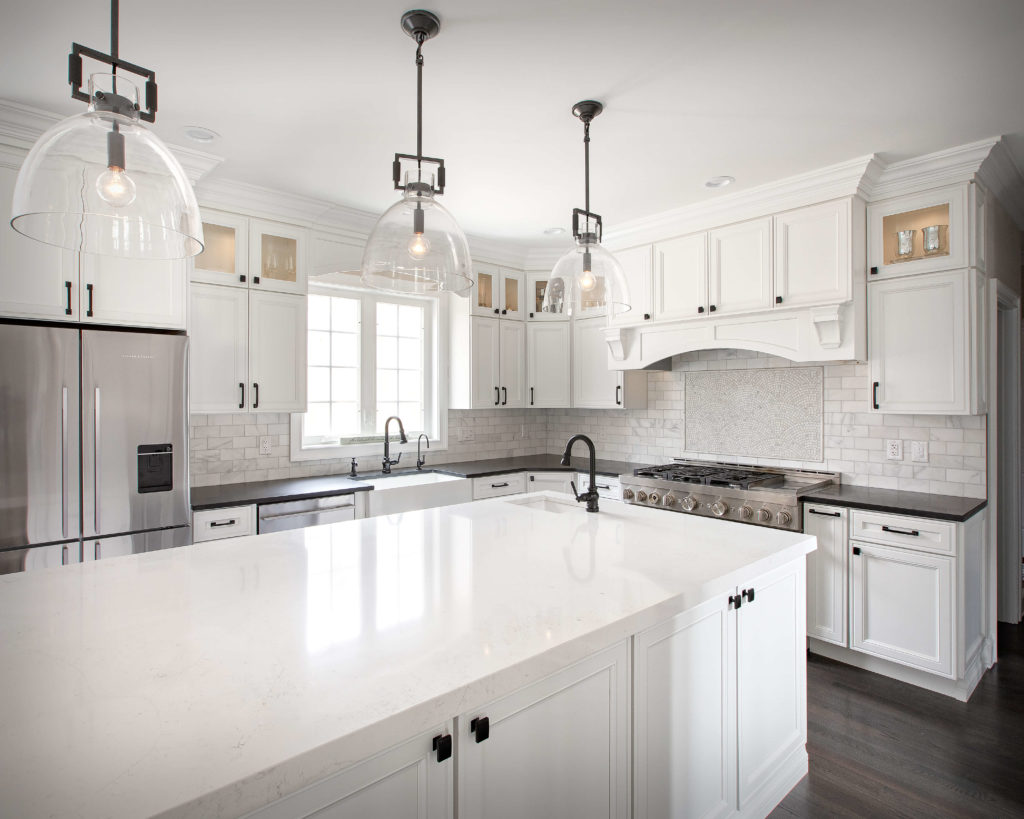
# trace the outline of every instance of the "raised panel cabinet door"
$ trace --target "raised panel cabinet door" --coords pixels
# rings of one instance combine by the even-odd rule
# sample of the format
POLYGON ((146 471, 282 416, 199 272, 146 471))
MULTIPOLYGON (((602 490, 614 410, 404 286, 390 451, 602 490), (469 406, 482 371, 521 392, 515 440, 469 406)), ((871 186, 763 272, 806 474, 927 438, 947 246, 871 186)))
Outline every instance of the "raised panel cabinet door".
POLYGON ((308 230, 297 226, 262 220, 249 220, 249 287, 259 290, 303 295, 307 294, 307 258, 308 230))
POLYGON ((708 233, 699 233, 654 244, 653 297, 653 315, 656 320, 690 319, 708 315, 708 233))
POLYGON ((712 230, 709 234, 710 262, 709 291, 709 312, 732 313, 768 309, 772 303, 771 217, 767 217, 712 230))
POLYGON ((965 414, 970 411, 968 384, 969 309, 968 270, 911 277, 903 277, 869 283, 868 318, 871 379, 870 409, 890 413, 965 414))
POLYGON ((851 220, 851 203, 849 198, 794 210, 774 217, 775 279, 775 304, 782 306, 832 304, 849 300, 852 294, 851 220))
POLYGON ((807 732, 806 701, 806 601, 804 561, 798 561, 754 580, 742 588, 754 590, 754 600, 749 599, 735 612, 737 627, 736 655, 737 671, 738 803, 741 813, 768 786, 780 767, 806 744, 807 732))
POLYGON ((192 284, 190 291, 190 411, 197 413, 215 413, 244 412, 248 410, 251 386, 248 382, 248 322, 249 300, 246 290, 205 284, 192 284))
POLYGON ((250 279, 248 264, 249 242, 247 217, 225 212, 203 210, 201 214, 204 238, 204 251, 195 257, 191 277, 192 281, 244 288, 248 288, 250 279))
POLYGON ((733 815, 736 804, 736 749, 735 623, 724 595, 636 635, 634 646, 634 735, 635 748, 634 819, 661 819, 668 816, 701 819, 733 815))
POLYGON ((80 320, 89 323, 168 329, 186 329, 186 303, 191 260, 144 260, 99 256, 84 253, 79 256, 81 285, 79 293, 80 320))
POLYGON ((526 389, 526 335, 524 323, 501 321, 499 328, 499 336, 500 356, 499 369, 501 393, 500 405, 504 407, 523 407, 525 403, 526 389))
POLYGON ((638 324, 651 319, 653 315, 652 304, 652 269, 653 249, 650 244, 638 247, 617 251, 614 255, 622 267, 628 288, 629 302, 631 309, 625 312, 614 312, 611 320, 614 325, 627 325, 638 324))
POLYGON ((439 754, 435 746, 435 739, 451 739, 451 725, 443 725, 321 780, 247 815, 248 819, 295 819, 315 816, 321 819, 450 819, 453 815, 453 781, 454 759, 451 755, 439 754))
POLYGON ((575 320, 573 328, 573 406, 579 408, 617 408, 622 406, 622 373, 608 368, 608 350, 603 331, 606 324, 602 319, 575 320))
POLYGON ((307 297, 268 292, 249 292, 249 380, 246 400, 250 410, 268 412, 306 412, 307 347, 306 342, 307 320, 307 297))
POLYGON ((807 636, 844 646, 847 644, 847 531, 847 509, 813 504, 804 504, 804 532, 817 537, 817 550, 807 555, 807 636))
POLYGON ((78 259, 74 253, 30 239, 14 230, 10 225, 12 197, 18 170, 0 166, 0 315, 17 318, 43 319, 57 321, 77 321, 79 313, 79 286, 78 259))
POLYGON ((622 642, 481 708, 460 715, 457 720, 457 780, 459 815, 481 819, 522 819, 526 817, 560 817, 586 819, 629 817, 630 708, 628 643, 622 642))
POLYGON ((501 294, 501 318, 522 320, 525 316, 526 309, 525 288, 525 273, 511 270, 502 270, 500 280, 501 294))
POLYGON ((526 328, 527 344, 527 371, 528 383, 527 406, 547 408, 564 408, 570 406, 571 392, 570 353, 570 328, 568 322, 528 324, 526 328))
POLYGON ((500 380, 500 352, 499 329, 500 321, 497 317, 483 318, 474 316, 471 320, 471 360, 470 364, 471 372, 472 404, 473 408, 483 408, 500 406, 501 401, 500 380))
POLYGON ((915 668, 951 678, 955 676, 953 664, 954 651, 953 608, 955 597, 954 558, 899 548, 878 546, 851 540, 850 579, 852 631, 850 644, 853 649, 915 668))

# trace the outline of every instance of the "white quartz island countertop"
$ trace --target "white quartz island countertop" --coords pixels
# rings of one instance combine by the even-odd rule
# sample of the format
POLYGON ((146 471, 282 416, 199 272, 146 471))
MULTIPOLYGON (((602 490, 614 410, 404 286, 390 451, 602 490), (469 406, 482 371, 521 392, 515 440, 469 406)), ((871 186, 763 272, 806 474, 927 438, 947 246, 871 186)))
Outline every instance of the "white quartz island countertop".
POLYGON ((5 816, 233 816, 245 813, 469 709, 477 707, 742 583, 745 577, 782 565, 814 549, 813 537, 608 502, 594 515, 559 497, 540 493, 211 543, 0 578, 0 812, 5 816))

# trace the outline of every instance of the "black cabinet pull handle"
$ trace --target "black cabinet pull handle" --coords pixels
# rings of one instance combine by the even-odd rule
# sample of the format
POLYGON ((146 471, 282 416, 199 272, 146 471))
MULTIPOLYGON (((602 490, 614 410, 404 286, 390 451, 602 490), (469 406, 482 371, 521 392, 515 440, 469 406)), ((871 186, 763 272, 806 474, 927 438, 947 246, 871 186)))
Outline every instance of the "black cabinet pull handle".
POLYGON ((478 744, 489 738, 489 718, 485 717, 479 718, 473 718, 470 724, 470 731, 475 734, 475 740, 478 744))
POLYGON ((775 300, 776 304, 780 304, 783 303, 783 297, 781 296, 776 296, 775 300))
POLYGON ((225 521, 214 521, 209 524, 211 528, 215 528, 219 527, 235 525, 237 523, 236 519, 230 519, 225 521))
POLYGON ((495 401, 494 403, 497 407, 500 403, 500 388, 496 386, 494 389, 495 391, 495 401))
POLYGON ((616 405, 622 405, 621 397, 621 393, 622 389, 621 385, 616 385, 616 405))
POLYGON ((741 595, 733 595, 728 598, 729 603, 735 610, 741 608, 743 601, 741 595))
POLYGON ((709 310, 711 312, 715 312, 717 308, 716 309, 716 305, 710 305, 709 310))
POLYGON ((494 314, 499 314, 500 312, 498 308, 494 308, 494 314))
POLYGON ((244 274, 240 274, 239 276, 239 280, 242 284, 246 281, 246 277, 244 274))
MULTIPOLYGON (((498 484, 493 483, 491 484, 491 488, 504 488, 509 487, 510 484, 507 482, 503 482, 505 483, 496 483, 498 484)), ((533 479, 531 476, 531 480, 533 479)))
POLYGON ((531 406, 534 405, 534 387, 530 387, 530 402, 531 406))
POLYGON ((507 313, 507 309, 502 309, 501 311, 501 315, 506 315, 507 313))
POLYGON ((821 516, 840 517, 842 513, 838 512, 825 512, 819 511, 815 509, 810 509, 807 511, 811 514, 821 516))
POLYGON ((916 530, 905 529, 883 525, 881 531, 909 536, 920 536, 920 532, 916 530))
POLYGON ((650 320, 652 314, 646 313, 644 315, 644 320, 650 320))
POLYGON ((94 287, 92 283, 88 283, 86 286, 88 295, 87 310, 86 317, 93 317, 93 291, 94 287))
POLYGON ((432 749, 436 752, 437 758, 437 762, 442 762, 448 759, 452 756, 452 739, 451 735, 446 734, 433 737, 432 749))
POLYGON ((861 548, 859 547, 853 547, 852 551, 853 555, 857 556, 861 555, 861 548))
POLYGON ((596 487, 597 489, 610 490, 610 485, 603 485, 597 484, 596 487))
POLYGON ((742 590, 741 596, 746 598, 748 602, 754 602, 755 598, 755 589, 753 588, 742 590))
POLYGON ((698 307, 697 312, 701 314, 705 312, 705 309, 703 305, 702 305, 698 307))
POLYGON ((259 404, 259 390, 258 383, 254 382, 253 384, 254 396, 254 400, 253 407, 254 409, 258 408, 259 404))
POLYGON ((870 275, 877 275, 878 273, 878 267, 873 265, 870 269, 870 275))
POLYGON ((72 282, 70 281, 65 281, 64 285, 66 289, 66 293, 67 305, 65 311, 66 316, 72 314, 71 298, 72 282))
POLYGON ((529 318, 534 318, 534 313, 532 312, 529 313, 529 318))
POLYGON ((258 276, 254 276, 253 279, 253 283, 257 285, 260 284, 260 277, 258 276))
POLYGON ((503 406, 507 405, 507 388, 505 387, 501 387, 502 391, 503 397, 501 404, 503 406))
POLYGON ((245 405, 244 386, 244 382, 239 382, 240 394, 240 399, 239 408, 243 410, 245 405))
POLYGON ((878 398, 878 389, 881 382, 874 381, 872 389, 872 405, 873 409, 879 409, 878 398))

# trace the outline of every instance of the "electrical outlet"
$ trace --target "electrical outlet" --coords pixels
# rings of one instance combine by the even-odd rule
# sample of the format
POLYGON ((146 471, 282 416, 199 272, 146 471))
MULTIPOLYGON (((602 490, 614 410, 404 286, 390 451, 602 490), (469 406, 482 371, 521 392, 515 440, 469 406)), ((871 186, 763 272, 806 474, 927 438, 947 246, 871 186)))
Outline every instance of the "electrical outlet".
POLYGON ((264 436, 260 436, 259 441, 259 451, 260 455, 270 455, 272 446, 271 440, 271 436, 266 435, 264 436))
POLYGON ((475 435, 473 430, 465 427, 459 427, 459 438, 460 442, 473 442, 475 439, 475 435))
POLYGON ((911 441, 911 460, 914 462, 928 462, 929 458, 928 449, 928 442, 924 441, 911 441))
POLYGON ((886 441, 886 460, 903 460, 903 444, 902 440, 896 439, 891 439, 886 441))

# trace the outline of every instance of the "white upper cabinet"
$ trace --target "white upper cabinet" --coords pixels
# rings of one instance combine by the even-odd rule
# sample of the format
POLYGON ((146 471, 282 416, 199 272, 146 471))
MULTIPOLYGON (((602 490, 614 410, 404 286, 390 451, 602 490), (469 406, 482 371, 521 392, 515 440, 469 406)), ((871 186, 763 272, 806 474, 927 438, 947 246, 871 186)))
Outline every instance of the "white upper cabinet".
POLYGON ((709 297, 709 312, 728 314, 768 309, 772 306, 772 266, 771 249, 772 217, 748 221, 709 231, 710 260, 709 297))
POLYGON ((654 247, 653 292, 653 316, 655 320, 675 320, 695 318, 708 315, 708 233, 694 234, 656 243, 654 247))
POLYGON ((572 406, 577 408, 620 409, 638 409, 647 407, 647 373, 643 371, 622 371, 609 369, 608 352, 604 331, 608 324, 603 318, 578 319, 573 322, 572 406))
POLYGON ((303 228, 276 222, 252 219, 249 224, 249 263, 251 276, 250 288, 270 291, 305 295, 307 291, 307 263, 306 259, 308 232, 303 228))
POLYGON ((978 297, 978 273, 973 269, 871 282, 869 286, 869 356, 872 384, 871 411, 899 414, 971 414, 979 412, 982 363, 984 359, 975 348, 985 340, 976 330, 976 322, 982 321, 984 299, 978 297))
POLYGON ((249 367, 251 395, 247 396, 248 407, 255 411, 274 412, 305 412, 307 403, 306 387, 307 361, 307 298, 279 293, 249 291, 249 367))
POLYGON ((526 311, 525 286, 525 273, 508 270, 477 262, 474 266, 475 286, 468 297, 472 300, 472 314, 482 316, 495 316, 508 319, 523 319, 526 311))
POLYGON ((525 403, 526 387, 526 363, 525 348, 526 338, 525 325, 520 322, 501 322, 499 328, 499 366, 501 397, 500 407, 523 407, 525 403))
POLYGON ((203 210, 204 251, 195 257, 192 281, 247 288, 249 284, 248 253, 248 218, 225 212, 203 210))
POLYGON ((844 199, 787 212, 774 217, 774 292, 776 305, 795 306, 843 302, 851 299, 853 277, 851 243, 851 199, 844 199))
POLYGON ((212 286, 200 283, 193 284, 190 290, 190 410, 199 413, 225 413, 246 411, 251 388, 248 377, 248 293, 244 289, 212 286))
POLYGON ((962 268, 972 263, 969 255, 968 198, 970 183, 964 183, 901 197, 871 204, 868 208, 868 254, 870 270, 869 280, 962 268))
POLYGON ((530 271, 526 277, 526 301, 527 319, 537 321, 566 321, 568 317, 562 304, 557 302, 546 312, 543 308, 551 271, 530 271))
POLYGON ((568 408, 571 402, 570 329, 568 322, 548 323, 528 323, 526 329, 527 373, 528 385, 527 406, 549 408, 568 408))
POLYGON ((76 255, 68 251, 30 239, 15 231, 10 224, 13 192, 18 172, 14 168, 0 167, 0 315, 26 318, 77 322, 79 310, 79 285, 76 255))
POLYGON ((628 290, 630 310, 625 312, 618 312, 613 315, 611 320, 613 324, 634 324, 650 320, 652 316, 652 260, 653 252, 650 244, 619 251, 614 254, 623 269, 628 290))
POLYGON ((186 305, 190 260, 142 260, 84 254, 79 254, 80 276, 80 321, 89 323, 175 329, 184 329, 186 325, 186 305))

